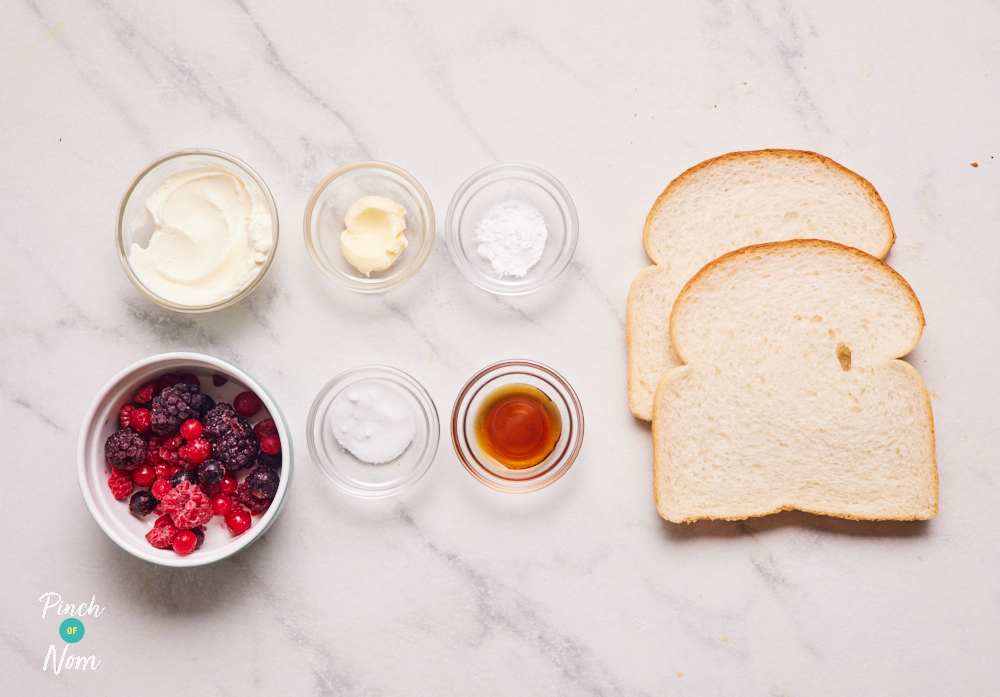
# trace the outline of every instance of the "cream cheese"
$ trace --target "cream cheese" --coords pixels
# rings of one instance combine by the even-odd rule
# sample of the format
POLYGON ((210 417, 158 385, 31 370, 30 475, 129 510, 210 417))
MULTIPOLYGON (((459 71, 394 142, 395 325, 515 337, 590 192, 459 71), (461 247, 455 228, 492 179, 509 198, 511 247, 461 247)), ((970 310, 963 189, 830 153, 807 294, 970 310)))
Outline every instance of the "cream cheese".
POLYGON ((145 206, 156 227, 146 248, 133 243, 129 257, 131 268, 143 285, 162 299, 184 306, 204 306, 228 299, 242 291, 260 274, 273 243, 271 214, 266 201, 255 187, 252 193, 237 176, 221 169, 201 168, 173 175, 145 201, 145 206))
POLYGON ((406 227, 404 208, 387 197, 377 196, 364 196, 351 205, 345 216, 345 229, 341 235, 341 250, 346 260, 367 277, 373 271, 385 270, 393 264, 408 244, 404 231, 406 227))

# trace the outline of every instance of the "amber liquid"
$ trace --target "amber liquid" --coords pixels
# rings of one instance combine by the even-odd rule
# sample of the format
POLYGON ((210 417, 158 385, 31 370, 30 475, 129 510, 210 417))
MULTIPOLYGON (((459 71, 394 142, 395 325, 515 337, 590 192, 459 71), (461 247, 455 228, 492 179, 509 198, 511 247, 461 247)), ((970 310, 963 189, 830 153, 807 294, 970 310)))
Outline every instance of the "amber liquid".
POLYGON ((561 418, 555 403, 539 389, 525 384, 510 384, 499 388, 488 395, 478 410, 474 428, 477 441, 484 453, 499 464, 510 469, 525 469, 541 463, 553 450, 561 434, 561 418))

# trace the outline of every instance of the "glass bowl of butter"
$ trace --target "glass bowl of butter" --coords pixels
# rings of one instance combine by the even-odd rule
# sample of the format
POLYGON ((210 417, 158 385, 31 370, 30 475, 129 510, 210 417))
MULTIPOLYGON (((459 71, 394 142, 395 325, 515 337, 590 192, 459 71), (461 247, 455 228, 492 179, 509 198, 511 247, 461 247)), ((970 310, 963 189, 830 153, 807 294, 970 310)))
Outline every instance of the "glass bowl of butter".
POLYGON ((413 276, 426 262, 434 243, 435 223, 433 207, 425 189, 410 175, 395 165, 374 161, 362 161, 345 165, 325 177, 312 194, 305 209, 303 227, 306 246, 315 264, 326 276, 347 289, 363 293, 378 293, 397 287, 413 276))

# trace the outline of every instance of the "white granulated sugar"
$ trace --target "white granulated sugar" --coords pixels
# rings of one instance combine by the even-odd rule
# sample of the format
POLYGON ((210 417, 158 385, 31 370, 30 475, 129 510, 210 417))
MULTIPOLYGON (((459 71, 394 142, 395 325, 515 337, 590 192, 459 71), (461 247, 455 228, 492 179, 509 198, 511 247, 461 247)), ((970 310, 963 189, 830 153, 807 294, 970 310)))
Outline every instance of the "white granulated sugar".
POLYGON ((495 205, 488 209, 478 224, 475 233, 478 253, 491 264, 494 271, 500 276, 522 277, 540 260, 547 238, 547 229, 544 218, 538 209, 527 203, 512 199, 495 205))
POLYGON ((416 424, 413 410, 403 395, 391 386, 372 381, 357 384, 347 389, 336 398, 331 406, 330 426, 337 441, 342 447, 364 462, 372 464, 386 463, 402 454, 413 440, 416 432, 416 424))

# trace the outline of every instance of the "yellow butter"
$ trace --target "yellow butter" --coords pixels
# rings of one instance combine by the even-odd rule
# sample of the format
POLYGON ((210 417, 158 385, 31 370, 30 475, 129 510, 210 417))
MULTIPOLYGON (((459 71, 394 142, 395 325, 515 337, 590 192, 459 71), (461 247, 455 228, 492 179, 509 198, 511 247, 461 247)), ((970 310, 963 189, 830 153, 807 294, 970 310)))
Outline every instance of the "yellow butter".
POLYGON ((345 229, 341 235, 341 250, 346 260, 367 277, 371 272, 385 270, 393 264, 408 244, 404 233, 406 226, 405 209, 390 198, 379 196, 365 196, 352 203, 345 216, 345 229))

